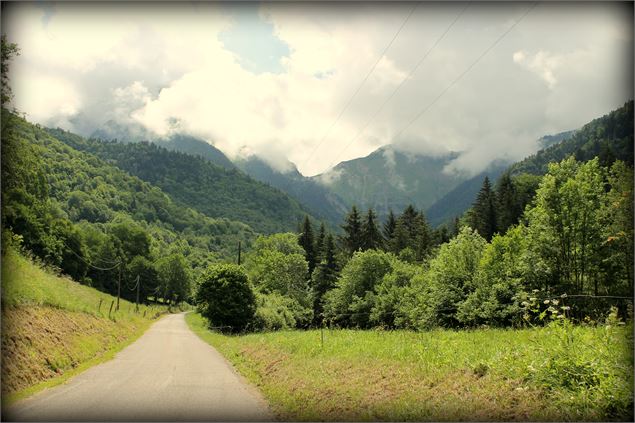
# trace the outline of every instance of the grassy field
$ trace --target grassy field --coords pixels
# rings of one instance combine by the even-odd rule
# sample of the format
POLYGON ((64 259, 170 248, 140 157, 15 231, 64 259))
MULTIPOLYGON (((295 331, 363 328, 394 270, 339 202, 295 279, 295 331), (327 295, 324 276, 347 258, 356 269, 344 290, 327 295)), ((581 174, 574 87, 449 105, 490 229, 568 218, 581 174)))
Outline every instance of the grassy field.
POLYGON ((324 330, 323 346, 320 330, 292 331, 234 336, 227 336, 208 331, 201 315, 190 313, 187 317, 188 324, 204 340, 217 348, 240 372, 261 389, 279 418, 286 420, 409 420, 413 421, 490 420, 633 420, 633 350, 632 325, 584 327, 561 324, 543 328, 516 330, 486 329, 467 331, 438 330, 429 332, 385 331, 324 330))
POLYGON ((119 312, 109 308, 116 298, 79 284, 68 278, 58 276, 38 266, 9 247, 2 259, 2 382, 3 405, 29 395, 41 389, 58 384, 91 366, 109 359, 117 352, 140 336, 167 308, 160 306, 142 306, 135 313, 135 305, 125 300, 121 300, 119 312))

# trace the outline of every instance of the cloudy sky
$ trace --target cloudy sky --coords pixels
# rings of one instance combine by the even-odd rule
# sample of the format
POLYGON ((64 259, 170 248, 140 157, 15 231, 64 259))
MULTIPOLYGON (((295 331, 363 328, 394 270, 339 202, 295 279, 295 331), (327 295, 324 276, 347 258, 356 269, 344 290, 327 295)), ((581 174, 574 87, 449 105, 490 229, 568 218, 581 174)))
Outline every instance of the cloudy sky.
POLYGON ((461 153, 448 170, 477 172, 496 158, 519 159, 535 151, 539 136, 573 129, 623 104, 633 96, 633 10, 630 4, 584 3, 476 3, 287 4, 283 3, 224 4, 90 4, 37 2, 3 6, 3 32, 21 48, 21 55, 12 63, 11 76, 15 106, 32 121, 89 135, 107 123, 142 128, 161 136, 180 131, 206 139, 230 156, 256 154, 283 170, 288 159, 305 175, 319 174, 338 162, 362 156, 387 143, 402 151, 427 154, 461 153))

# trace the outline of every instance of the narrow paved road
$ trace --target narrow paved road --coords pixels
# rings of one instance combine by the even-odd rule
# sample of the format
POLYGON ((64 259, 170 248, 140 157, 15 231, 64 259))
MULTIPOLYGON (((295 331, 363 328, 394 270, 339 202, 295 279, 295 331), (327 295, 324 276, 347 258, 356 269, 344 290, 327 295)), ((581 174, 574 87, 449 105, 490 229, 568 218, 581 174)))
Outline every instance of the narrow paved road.
POLYGON ((272 416, 266 404, 255 389, 244 382, 218 352, 198 338, 186 325, 183 313, 164 317, 152 326, 142 337, 122 351, 113 360, 94 367, 75 377, 65 384, 41 392, 8 408, 2 420, 51 421, 174 421, 258 421, 271 420, 272 416))

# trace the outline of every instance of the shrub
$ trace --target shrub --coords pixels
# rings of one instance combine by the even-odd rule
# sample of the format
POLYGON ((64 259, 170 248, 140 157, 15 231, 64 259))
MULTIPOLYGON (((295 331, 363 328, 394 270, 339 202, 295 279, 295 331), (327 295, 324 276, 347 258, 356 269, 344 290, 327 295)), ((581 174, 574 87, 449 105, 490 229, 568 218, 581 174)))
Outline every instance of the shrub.
POLYGON ((256 299, 257 307, 251 327, 255 330, 264 331, 271 331, 283 329, 288 329, 307 326, 310 322, 312 318, 312 314, 311 310, 304 307, 293 299, 275 292, 270 294, 256 293, 256 299))
POLYGON ((219 327, 223 329, 227 329, 231 332, 243 331, 253 319, 256 308, 256 298, 248 282, 247 276, 241 267, 233 264, 211 265, 203 275, 196 296, 196 300, 199 311, 209 322, 210 327, 219 327))

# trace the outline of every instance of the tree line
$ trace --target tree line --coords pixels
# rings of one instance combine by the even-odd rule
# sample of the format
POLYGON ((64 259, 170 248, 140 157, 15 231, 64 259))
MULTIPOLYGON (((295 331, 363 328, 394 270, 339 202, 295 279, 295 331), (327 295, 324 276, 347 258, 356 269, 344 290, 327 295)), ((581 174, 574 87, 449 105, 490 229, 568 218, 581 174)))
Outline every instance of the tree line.
MULTIPOLYGON (((633 282, 633 168, 620 160, 609 166, 601 166, 598 157, 583 164, 572 156, 560 162, 550 164, 545 177, 518 178, 503 174, 494 189, 487 179, 471 211, 457 221, 454 228, 433 230, 427 225, 424 214, 409 206, 399 215, 390 214, 385 222, 379 223, 371 209, 362 214, 353 206, 342 225, 343 233, 337 236, 325 230, 322 224, 317 231, 307 217, 296 234, 277 234, 257 239, 243 266, 226 265, 239 274, 253 296, 247 309, 253 310, 240 324, 232 323, 234 329, 269 330, 329 325, 365 328, 374 327, 428 329, 436 327, 508 326, 524 324, 529 308, 539 300, 556 298, 568 315, 580 317, 607 312, 612 302, 604 302, 600 297, 632 297, 633 282)), ((204 309, 207 302, 205 293, 199 290, 196 301, 204 309)), ((215 285, 213 278, 202 280, 201 286, 215 285)), ((627 308, 627 300, 618 304, 623 313, 627 308)), ((207 314, 213 322, 219 323, 212 314, 207 314)))

